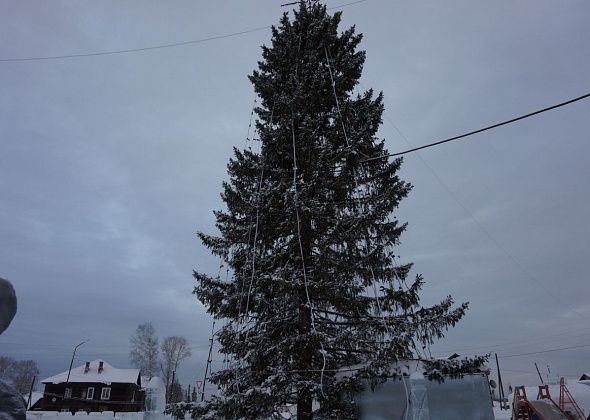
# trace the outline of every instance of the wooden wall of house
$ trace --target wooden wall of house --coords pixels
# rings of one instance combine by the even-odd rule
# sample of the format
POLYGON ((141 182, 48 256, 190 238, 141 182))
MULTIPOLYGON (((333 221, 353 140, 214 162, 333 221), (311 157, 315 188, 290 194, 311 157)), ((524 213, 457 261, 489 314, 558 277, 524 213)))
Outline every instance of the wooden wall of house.
POLYGON ((70 383, 66 386, 72 389, 71 398, 65 398, 66 383, 58 384, 45 384, 43 402, 41 405, 41 410, 54 411, 61 411, 65 409, 74 412, 78 411, 97 412, 103 411, 126 412, 135 412, 144 410, 145 402, 145 394, 137 384, 120 384, 114 383, 110 385, 106 385, 101 383, 70 383), (101 399, 102 388, 111 388, 110 398, 106 400, 101 399), (89 400, 87 392, 90 387, 94 388, 94 396, 89 400))

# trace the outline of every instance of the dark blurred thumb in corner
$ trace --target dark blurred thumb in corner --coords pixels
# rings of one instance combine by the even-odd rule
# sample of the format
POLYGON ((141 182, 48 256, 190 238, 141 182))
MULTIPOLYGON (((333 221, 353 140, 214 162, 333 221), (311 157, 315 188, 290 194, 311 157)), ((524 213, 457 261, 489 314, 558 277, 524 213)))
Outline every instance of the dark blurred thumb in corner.
POLYGON ((17 300, 15 290, 10 282, 0 277, 0 335, 7 329, 15 315, 17 311, 17 300))
MULTIPOLYGON (((26 420, 26 404, 23 398, 12 385, 0 379, 0 420, 26 420)), ((9 326, 17 311, 17 300, 15 290, 10 282, 0 277, 0 334, 2 334, 9 326)))

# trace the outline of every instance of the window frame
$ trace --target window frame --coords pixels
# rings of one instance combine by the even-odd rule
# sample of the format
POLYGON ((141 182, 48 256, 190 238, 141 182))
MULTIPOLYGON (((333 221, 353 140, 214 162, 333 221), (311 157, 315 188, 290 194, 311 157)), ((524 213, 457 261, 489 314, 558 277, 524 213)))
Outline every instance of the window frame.
POLYGON ((71 399, 72 397, 72 388, 70 387, 66 387, 64 393, 64 399, 71 399))
POLYGON ((100 399, 103 400, 110 400, 111 392, 111 387, 103 387, 101 390, 101 395, 100 399), (105 396, 105 390, 108 395, 105 396))
POLYGON ((94 398, 94 394, 95 388, 93 387, 88 387, 86 393, 86 399, 91 400, 95 399, 94 398))

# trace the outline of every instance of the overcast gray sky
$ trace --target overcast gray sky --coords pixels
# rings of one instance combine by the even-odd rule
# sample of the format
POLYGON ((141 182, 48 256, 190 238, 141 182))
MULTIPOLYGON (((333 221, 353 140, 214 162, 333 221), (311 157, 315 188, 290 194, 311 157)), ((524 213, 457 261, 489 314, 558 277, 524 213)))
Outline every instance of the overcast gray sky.
MULTIPOLYGON (((198 230, 214 232, 212 210, 223 207, 218 193, 233 146, 244 146, 254 94, 247 77, 260 58, 260 46, 270 40, 269 30, 179 47, 124 54, 42 61, 0 62, 0 275, 12 281, 19 297, 19 313, 0 341, 0 354, 38 360, 44 378, 67 369, 73 345, 87 338, 76 362, 102 357, 117 367, 127 367, 128 341, 137 324, 151 320, 160 336, 185 335, 193 347, 193 358, 185 364, 180 379, 186 383, 202 377, 211 319, 192 295, 192 269, 216 274, 218 262, 201 246, 194 233, 198 230)), ((400 218, 410 223, 399 253, 426 277, 425 304, 449 295, 472 304, 467 317, 432 350, 433 354, 497 351, 500 356, 590 344, 590 283, 587 279, 590 238, 588 185, 590 146, 587 129, 590 101, 585 101, 462 141, 407 156, 401 175, 416 186, 399 211, 400 218)), ((387 118, 380 132, 392 152, 409 148, 390 121, 415 145, 454 135, 587 93, 590 73, 590 4, 586 1, 367 1, 343 8, 343 29, 354 23, 365 36, 362 47, 368 52, 362 84, 384 92, 387 118)), ((277 23, 282 1, 55 1, 47 2, 0 1, 0 59, 84 53, 151 46, 222 35, 277 23)), ((534 362, 571 376, 590 369, 590 346, 579 349, 500 359, 510 382, 535 383, 534 362)), ((347 1, 327 0, 330 7, 347 1)))

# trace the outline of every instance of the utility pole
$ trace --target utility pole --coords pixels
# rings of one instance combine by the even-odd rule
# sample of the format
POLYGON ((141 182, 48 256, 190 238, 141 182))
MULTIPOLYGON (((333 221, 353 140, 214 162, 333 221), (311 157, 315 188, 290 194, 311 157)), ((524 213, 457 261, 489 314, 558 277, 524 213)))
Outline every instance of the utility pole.
POLYGON ((30 406, 32 397, 33 388, 36 380, 36 376, 33 376, 33 379, 31 383, 29 395, 27 403, 27 410, 31 408, 30 406))
POLYGON ((539 377, 542 385, 544 385, 544 382, 540 373, 537 363, 535 362, 534 364, 535 366, 539 377))
POLYGON ((504 408, 504 393, 500 370, 499 365, 497 353, 495 353, 495 357, 497 366, 499 386, 500 406, 501 410, 505 409, 504 408))
POLYGON ((204 401, 205 391, 207 376, 208 371, 210 368, 212 354, 212 350, 214 339, 213 341, 214 336, 215 318, 213 318, 212 330, 210 340, 210 344, 207 362, 205 370, 202 388, 201 393, 201 401, 204 401))

